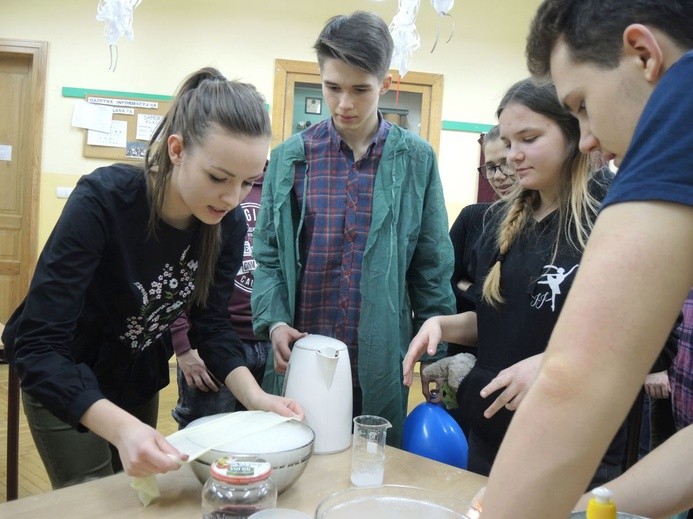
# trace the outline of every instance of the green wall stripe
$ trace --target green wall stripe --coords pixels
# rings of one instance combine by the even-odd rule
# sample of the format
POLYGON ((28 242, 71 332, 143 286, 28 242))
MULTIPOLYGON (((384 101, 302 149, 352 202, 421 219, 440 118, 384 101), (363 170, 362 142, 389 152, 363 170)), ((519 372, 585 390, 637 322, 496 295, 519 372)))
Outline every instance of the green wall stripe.
POLYGON ((460 131, 465 132, 482 133, 486 132, 491 129, 493 125, 478 123, 468 122, 454 121, 450 121, 442 120, 442 129, 450 131, 460 131))
MULTIPOLYGON (((172 101, 175 97, 166 95, 126 92, 114 91, 106 90, 90 89, 71 87, 62 87, 62 97, 80 98, 83 99, 87 95, 108 97, 132 98, 145 100, 168 101, 172 101)), ((270 106, 267 102, 264 107, 269 110, 270 106)))
POLYGON ((107 97, 114 97, 133 98, 147 100, 171 101, 174 97, 165 95, 116 91, 80 88, 72 87, 62 87, 62 93, 63 97, 84 98, 88 95, 107 97))

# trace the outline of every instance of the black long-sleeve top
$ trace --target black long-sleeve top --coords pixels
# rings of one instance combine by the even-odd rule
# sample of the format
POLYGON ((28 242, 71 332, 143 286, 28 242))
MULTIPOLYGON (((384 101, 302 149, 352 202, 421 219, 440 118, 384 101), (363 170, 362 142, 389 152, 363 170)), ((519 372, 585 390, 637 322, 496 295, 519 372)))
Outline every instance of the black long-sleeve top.
POLYGON ((490 203, 478 203, 465 206, 461 211, 451 227, 449 233, 454 249, 454 268, 451 280, 453 290, 456 299, 457 313, 475 310, 475 298, 472 294, 468 295, 457 287, 457 283, 462 279, 473 280, 474 274, 470 266, 474 246, 482 234, 484 222, 484 216, 491 205, 490 203))
MULTIPOLYGON (((154 237, 147 230, 149 210, 144 172, 133 165, 115 164, 82 177, 70 197, 40 256, 27 297, 10 318, 3 336, 10 361, 18 370, 23 390, 35 397, 54 415, 75 426, 88 408, 103 397, 124 408, 144 403, 169 382, 168 360, 172 354, 169 328, 191 299, 198 262, 197 244, 201 222, 186 230, 176 229, 161 221, 154 237)), ((233 279, 240 266, 247 226, 238 208, 222 220, 222 247, 206 308, 191 308, 191 340, 216 378, 223 381, 232 370, 243 364, 242 346, 229 320, 228 303, 233 287, 233 279)))

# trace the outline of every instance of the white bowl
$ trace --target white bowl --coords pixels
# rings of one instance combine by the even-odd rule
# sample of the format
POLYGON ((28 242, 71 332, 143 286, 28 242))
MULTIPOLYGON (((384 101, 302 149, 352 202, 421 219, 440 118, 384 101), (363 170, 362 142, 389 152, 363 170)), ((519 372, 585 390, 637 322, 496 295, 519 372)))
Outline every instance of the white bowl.
MULTIPOLYGON (((272 472, 271 477, 280 493, 287 489, 302 475, 313 452, 315 437, 313 430, 305 423, 294 420, 289 420, 253 435, 235 440, 218 446, 202 455, 191 463, 191 467, 200 482, 204 483, 210 476, 210 465, 220 457, 232 454, 250 454, 266 459, 272 466, 272 472)), ((190 423, 190 427, 224 416, 226 414, 219 414, 201 418, 190 423)))

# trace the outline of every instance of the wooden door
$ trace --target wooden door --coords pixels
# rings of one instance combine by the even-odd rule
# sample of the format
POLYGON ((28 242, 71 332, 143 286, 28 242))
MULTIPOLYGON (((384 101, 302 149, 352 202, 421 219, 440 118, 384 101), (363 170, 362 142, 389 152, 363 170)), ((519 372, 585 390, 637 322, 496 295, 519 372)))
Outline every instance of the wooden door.
MULTIPOLYGON (((318 62, 311 62, 276 59, 275 64, 274 89, 272 117, 273 134, 272 147, 278 145, 291 135, 293 131, 293 117, 294 93, 297 85, 321 85, 318 62)), ((394 79, 391 90, 398 88, 402 92, 408 92, 420 94, 421 102, 421 123, 419 135, 430 143, 437 154, 439 150, 442 115, 443 75, 415 72, 409 72, 399 83, 399 87, 394 79)), ((397 71, 391 71, 393 78, 399 77, 397 71)))
POLYGON ((0 322, 5 322, 25 295, 32 275, 36 257, 40 174, 47 50, 47 42, 0 39, 0 322))

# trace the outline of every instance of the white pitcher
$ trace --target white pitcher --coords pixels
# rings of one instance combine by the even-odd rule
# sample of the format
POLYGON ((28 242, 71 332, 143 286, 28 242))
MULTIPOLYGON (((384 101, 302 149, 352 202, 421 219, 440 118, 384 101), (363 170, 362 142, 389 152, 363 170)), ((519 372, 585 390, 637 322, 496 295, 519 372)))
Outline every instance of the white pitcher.
POLYGON ((298 402, 305 410, 305 423, 315 431, 314 454, 325 454, 343 451, 350 446, 352 437, 351 432, 353 403, 351 370, 348 349, 344 343, 336 339, 320 335, 308 335, 295 342, 288 364, 284 388, 284 395, 298 402))

